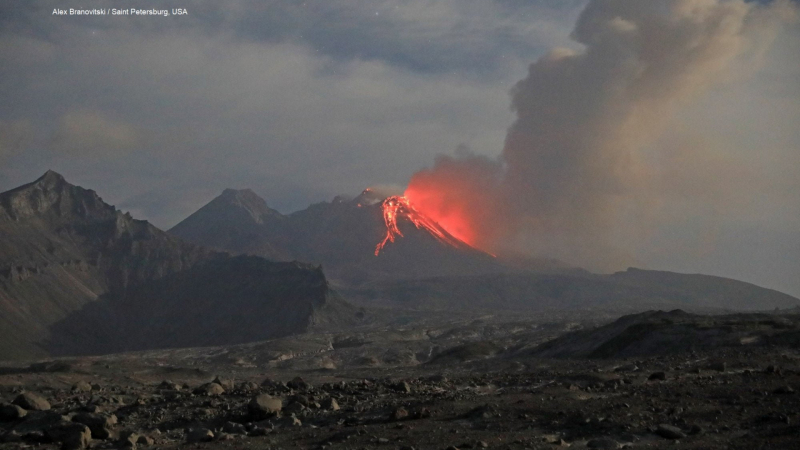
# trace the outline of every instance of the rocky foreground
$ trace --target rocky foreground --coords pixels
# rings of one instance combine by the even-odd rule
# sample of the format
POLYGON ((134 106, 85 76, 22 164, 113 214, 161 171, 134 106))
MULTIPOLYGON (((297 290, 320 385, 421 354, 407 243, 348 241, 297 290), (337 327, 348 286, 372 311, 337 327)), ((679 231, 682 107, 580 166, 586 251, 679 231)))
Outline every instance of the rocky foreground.
POLYGON ((234 366, 212 366, 182 361, 187 367, 166 365, 163 359, 131 357, 42 364, 22 369, 6 368, 0 378, 0 448, 184 448, 430 449, 673 448, 710 449, 798 448, 800 436, 800 356, 796 350, 777 347, 743 348, 625 360, 494 359, 446 365, 424 364, 420 366, 367 369, 295 371, 277 368, 265 372, 257 367, 233 370, 234 366))

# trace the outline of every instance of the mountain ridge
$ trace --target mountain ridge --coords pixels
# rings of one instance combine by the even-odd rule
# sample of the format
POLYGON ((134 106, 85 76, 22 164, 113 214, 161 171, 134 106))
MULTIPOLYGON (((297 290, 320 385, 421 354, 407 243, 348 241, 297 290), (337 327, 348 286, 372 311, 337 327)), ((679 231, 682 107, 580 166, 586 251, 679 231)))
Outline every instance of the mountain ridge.
MULTIPOLYGON (((85 339, 82 345, 91 351, 114 351, 115 346, 101 345, 102 341, 121 343, 114 337, 115 327, 104 327, 104 323, 117 323, 125 298, 138 295, 163 279, 173 281, 162 283, 164 288, 182 285, 188 293, 193 277, 209 277, 208 289, 218 295, 205 300, 223 306, 226 283, 210 267, 233 278, 231 266, 238 263, 228 253, 208 249, 179 239, 142 220, 137 220, 107 204, 93 191, 69 184, 60 174, 49 171, 37 180, 0 194, 0 337, 0 359, 40 357, 81 347, 71 341, 77 334, 61 331, 74 329, 63 325, 70 322, 97 331, 105 328, 106 333, 94 333, 95 345, 85 339), (103 305, 102 314, 86 314, 92 306, 103 305)), ((295 302, 300 310, 314 299, 305 294, 301 285, 281 284, 280 280, 268 277, 273 263, 265 261, 251 266, 252 279, 269 278, 272 288, 284 293, 280 296, 270 298, 272 302, 295 302)), ((140 326, 145 331, 140 340, 140 348, 155 344, 160 332, 147 324, 153 320, 139 319, 140 326)), ((241 304, 257 303, 266 285, 261 281, 241 294, 241 304)), ((191 311, 192 297, 177 290, 172 297, 159 297, 191 311)), ((279 315, 265 319, 261 328, 289 332, 287 327, 281 328, 279 315)), ((317 273, 315 268, 307 265, 284 265, 289 272, 317 273)), ((301 332, 305 327, 300 319, 292 321, 295 332, 301 332)), ((226 335, 220 330, 214 343, 225 344, 226 335)), ((191 344, 201 341, 202 336, 192 335, 196 338, 182 341, 191 344)), ((256 333, 259 337, 272 336, 269 332, 256 333)), ((172 315, 177 320, 183 320, 180 315, 172 315)))
POLYGON ((185 240, 238 254, 251 254, 279 260, 300 260, 322 265, 328 275, 338 279, 391 278, 437 274, 478 273, 495 273, 505 270, 492 256, 465 243, 461 246, 449 245, 407 220, 398 220, 398 227, 404 236, 384 248, 379 255, 375 255, 376 246, 387 236, 380 196, 368 189, 352 200, 337 196, 333 201, 312 204, 308 208, 285 215, 268 208, 265 201, 259 199, 258 204, 270 210, 268 220, 259 221, 252 215, 242 214, 243 206, 236 201, 241 196, 252 196, 251 190, 234 191, 228 189, 172 228, 168 232, 185 240))

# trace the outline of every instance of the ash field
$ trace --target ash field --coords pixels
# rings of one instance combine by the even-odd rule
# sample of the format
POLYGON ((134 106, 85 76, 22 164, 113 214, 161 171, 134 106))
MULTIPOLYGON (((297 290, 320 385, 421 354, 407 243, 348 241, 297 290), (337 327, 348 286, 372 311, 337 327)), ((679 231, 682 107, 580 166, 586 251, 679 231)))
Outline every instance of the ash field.
POLYGON ((251 191, 227 190, 167 233, 119 211, 95 194, 50 171, 34 182, 0 194, 2 345, 0 372, 0 448, 243 448, 368 449, 731 448, 795 448, 800 439, 800 395, 800 299, 731 279, 635 269, 601 276, 552 260, 503 259, 479 251, 426 222, 410 203, 391 205, 368 190, 350 201, 338 198, 287 216, 277 213, 251 191))

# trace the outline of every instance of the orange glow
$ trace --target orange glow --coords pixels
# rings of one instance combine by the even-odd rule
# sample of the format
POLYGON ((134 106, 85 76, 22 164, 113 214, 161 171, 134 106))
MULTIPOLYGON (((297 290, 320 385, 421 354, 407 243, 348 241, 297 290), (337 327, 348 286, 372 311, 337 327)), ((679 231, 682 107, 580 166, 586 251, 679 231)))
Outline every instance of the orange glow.
POLYGON ((381 250, 390 242, 394 243, 397 237, 404 237, 398 226, 398 219, 403 217, 413 223, 417 229, 423 229, 427 231, 439 241, 457 247, 463 244, 443 227, 432 219, 420 213, 413 207, 405 196, 392 196, 384 200, 382 206, 383 214, 387 232, 385 238, 376 246, 375 255, 378 256, 381 250))
POLYGON ((438 192, 420 189, 411 184, 404 194, 407 199, 412 202, 428 217, 450 233, 454 237, 474 247, 476 246, 477 234, 470 219, 469 212, 465 209, 471 207, 471 202, 467 201, 462 203, 452 202, 438 192))

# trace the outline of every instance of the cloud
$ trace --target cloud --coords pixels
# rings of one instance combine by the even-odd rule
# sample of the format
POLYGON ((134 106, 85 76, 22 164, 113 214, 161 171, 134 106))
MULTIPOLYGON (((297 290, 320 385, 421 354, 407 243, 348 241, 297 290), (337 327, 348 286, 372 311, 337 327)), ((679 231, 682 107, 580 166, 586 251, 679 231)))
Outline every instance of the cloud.
POLYGON ((58 122, 58 126, 51 138, 50 145, 53 150, 71 155, 98 157, 118 156, 122 152, 131 151, 140 142, 139 133, 130 125, 94 111, 70 111, 62 116, 58 122))
POLYGON ((34 131, 30 122, 25 120, 20 120, 8 122, 0 120, 0 161, 13 155, 17 155, 25 149, 32 138, 34 131))

